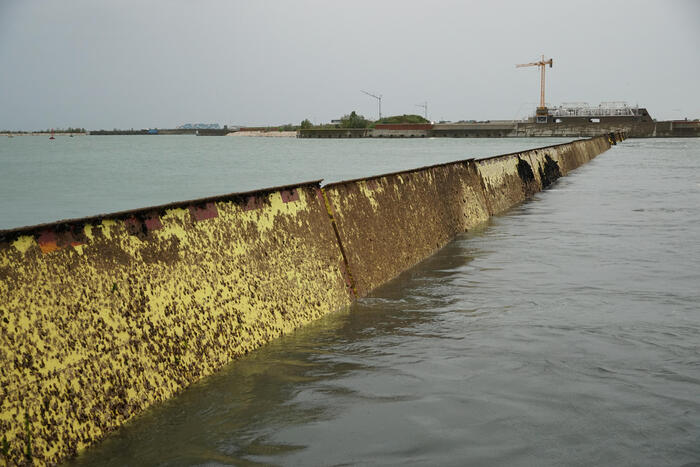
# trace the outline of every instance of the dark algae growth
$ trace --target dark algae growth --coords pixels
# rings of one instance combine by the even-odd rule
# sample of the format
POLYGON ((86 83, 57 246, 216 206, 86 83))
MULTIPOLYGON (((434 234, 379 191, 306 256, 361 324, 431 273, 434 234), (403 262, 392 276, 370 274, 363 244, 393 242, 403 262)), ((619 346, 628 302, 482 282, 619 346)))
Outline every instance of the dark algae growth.
POLYGON ((517 170, 519 176, 523 183, 523 187, 524 193, 526 198, 528 198, 538 191, 539 191, 540 187, 538 185, 533 171, 531 165, 520 157, 518 157, 517 170))
POLYGON ((522 158, 518 157, 518 162, 517 166, 518 174, 524 183, 529 183, 535 180, 534 174, 530 165, 530 164, 523 160, 522 158))
POLYGON ((559 167, 558 163, 552 159, 549 155, 545 155, 545 160, 544 167, 539 167, 539 173, 543 188, 549 187, 555 181, 562 176, 559 167))

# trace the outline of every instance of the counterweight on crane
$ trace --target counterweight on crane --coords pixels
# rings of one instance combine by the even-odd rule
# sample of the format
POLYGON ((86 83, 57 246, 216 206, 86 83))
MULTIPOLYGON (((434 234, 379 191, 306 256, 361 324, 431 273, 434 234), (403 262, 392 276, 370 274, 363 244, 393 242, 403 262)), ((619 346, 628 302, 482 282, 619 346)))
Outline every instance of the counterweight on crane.
POLYGON ((547 109, 545 103, 545 66, 548 65, 552 69, 553 61, 552 57, 546 60, 545 59, 543 54, 540 61, 533 62, 524 64, 516 64, 516 68, 522 67, 539 66, 541 73, 541 81, 540 104, 536 112, 537 122, 547 122, 547 109))

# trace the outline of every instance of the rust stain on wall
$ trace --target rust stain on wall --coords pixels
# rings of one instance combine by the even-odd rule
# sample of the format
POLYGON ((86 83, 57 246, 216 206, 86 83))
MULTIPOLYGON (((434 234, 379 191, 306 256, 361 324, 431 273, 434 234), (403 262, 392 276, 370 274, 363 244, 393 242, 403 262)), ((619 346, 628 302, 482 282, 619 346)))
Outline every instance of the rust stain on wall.
POLYGON ((214 202, 208 202, 206 203, 202 203, 189 206, 189 210, 191 215, 194 220, 199 221, 210 219, 218 217, 218 211, 214 202))

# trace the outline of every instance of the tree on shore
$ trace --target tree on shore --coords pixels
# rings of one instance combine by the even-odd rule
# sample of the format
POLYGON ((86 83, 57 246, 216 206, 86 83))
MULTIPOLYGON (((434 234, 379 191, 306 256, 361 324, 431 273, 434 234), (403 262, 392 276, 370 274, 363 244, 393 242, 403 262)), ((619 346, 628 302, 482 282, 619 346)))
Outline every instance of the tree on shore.
POLYGON ((309 129, 313 126, 309 119, 305 119, 301 122, 300 127, 302 129, 309 129))
POLYGON ((32 131, 32 133, 42 134, 47 133, 55 132, 56 133, 86 133, 86 129, 79 127, 68 127, 66 128, 55 128, 51 129, 41 130, 32 131))
POLYGON ((341 119, 341 128, 366 128, 370 125, 371 121, 367 120, 364 116, 356 114, 356 112, 352 110, 351 114, 343 116, 341 119))
POLYGON ((382 118, 382 119, 375 122, 375 124, 415 124, 430 123, 430 121, 419 115, 411 114, 405 114, 403 115, 399 115, 382 118))

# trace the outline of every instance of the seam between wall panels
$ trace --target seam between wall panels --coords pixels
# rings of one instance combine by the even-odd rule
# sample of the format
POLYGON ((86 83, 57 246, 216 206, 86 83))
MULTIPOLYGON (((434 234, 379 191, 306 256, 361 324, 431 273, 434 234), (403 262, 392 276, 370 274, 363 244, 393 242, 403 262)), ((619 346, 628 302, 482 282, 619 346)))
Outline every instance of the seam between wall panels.
POLYGON ((357 298, 356 284, 351 270, 347 256, 333 212, 333 208, 327 193, 322 186, 320 190, 329 218, 332 227, 342 256, 345 268, 345 273, 347 276, 348 284, 352 293, 353 298, 357 298))

